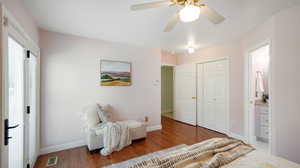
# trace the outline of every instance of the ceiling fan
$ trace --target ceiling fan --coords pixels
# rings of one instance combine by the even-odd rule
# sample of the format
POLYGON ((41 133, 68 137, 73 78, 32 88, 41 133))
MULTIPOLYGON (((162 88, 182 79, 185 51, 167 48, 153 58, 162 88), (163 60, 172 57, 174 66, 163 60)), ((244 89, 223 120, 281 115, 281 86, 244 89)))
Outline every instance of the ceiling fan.
POLYGON ((153 2, 148 3, 132 5, 131 8, 132 11, 142 10, 147 9, 160 7, 165 6, 173 6, 177 5, 182 6, 182 8, 178 10, 174 16, 172 16, 164 30, 164 32, 170 32, 176 25, 179 21, 180 20, 184 22, 191 22, 197 20, 199 17, 201 11, 201 15, 205 16, 208 20, 215 24, 219 24, 223 22, 225 19, 222 15, 219 14, 214 10, 208 7, 206 4, 200 3, 201 0, 165 0, 161 1, 153 2))

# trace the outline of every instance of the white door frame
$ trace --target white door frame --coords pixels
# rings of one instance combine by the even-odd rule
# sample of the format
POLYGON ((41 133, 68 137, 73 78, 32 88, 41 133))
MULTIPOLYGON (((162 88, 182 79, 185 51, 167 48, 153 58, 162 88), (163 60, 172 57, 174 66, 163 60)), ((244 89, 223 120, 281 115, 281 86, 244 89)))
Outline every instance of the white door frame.
MULTIPOLYGON (((4 119, 7 118, 7 108, 6 104, 8 92, 7 94, 7 74, 8 70, 7 61, 8 60, 7 41, 9 36, 13 38, 18 42, 26 49, 30 50, 37 58, 37 85, 36 83, 37 89, 37 105, 36 109, 37 117, 37 141, 36 139, 37 144, 36 149, 39 149, 39 144, 40 144, 39 140, 40 120, 39 122, 40 108, 39 104, 40 102, 40 76, 40 50, 38 46, 27 34, 22 27, 14 17, 4 6, 0 4, 1 16, 1 39, 2 49, 1 54, 2 68, 1 72, 2 76, 1 91, 2 91, 1 100, 2 105, 1 109, 2 109, 0 121, 1 127, 0 125, 1 131, 0 130, 1 138, 0 143, 1 148, 0 157, 1 167, 8 167, 7 159, 4 155, 8 149, 6 145, 5 147, 3 142, 4 136, 3 126, 4 124, 4 119)), ((24 158, 24 164, 26 166, 28 158, 24 158)), ((34 162, 30 164, 33 167, 34 162)), ((25 107, 26 106, 26 102, 24 102, 25 107)), ((37 155, 39 151, 36 151, 37 155)), ((24 143, 26 143, 26 138, 24 143)), ((23 151, 28 152, 29 151, 23 151)), ((24 132, 25 134, 25 129, 24 132)), ((23 149, 26 150, 28 149, 23 149)))
POLYGON ((273 119, 272 108, 272 79, 272 70, 271 72, 272 64, 272 58, 273 60, 272 53, 272 45, 271 40, 266 40, 246 50, 244 56, 244 64, 245 62, 244 71, 244 77, 245 75, 244 84, 244 118, 245 122, 244 123, 245 139, 246 143, 251 143, 250 126, 251 125, 249 109, 250 107, 250 100, 251 96, 249 92, 251 87, 250 86, 251 78, 250 80, 250 75, 252 74, 251 70, 252 70, 251 66, 252 60, 250 53, 262 47, 269 45, 269 62, 268 73, 269 97, 269 133, 268 152, 270 153, 274 153, 272 148, 274 144, 272 143, 274 142, 272 137, 273 133, 273 122, 272 117, 273 119))
MULTIPOLYGON (((26 41, 24 37, 20 35, 20 33, 13 27, 11 23, 8 23, 8 18, 6 14, 5 16, 5 9, 2 8, 4 17, 3 18, 4 25, 2 27, 2 40, 1 38, 3 48, 2 53, 3 53, 2 60, 2 79, 3 77, 2 84, 2 117, 1 124, 3 127, 4 120, 8 118, 8 100, 9 96, 8 89, 9 84, 8 83, 8 49, 8 37, 10 37, 20 44, 24 49, 24 66, 25 64, 25 55, 26 51, 25 50, 26 46, 26 41)), ((8 155, 8 146, 4 146, 4 143, 1 144, 3 150, 5 150, 5 151, 1 151, 3 160, 2 160, 4 167, 8 167, 8 156, 4 156, 4 152, 8 155)), ((25 116, 24 114, 23 121, 23 141, 24 139, 23 146, 23 152, 25 153, 26 140, 25 133, 26 130, 25 125, 25 116)), ((25 110, 25 80, 24 83, 24 108, 25 110)), ((26 159, 24 153, 23 155, 23 164, 25 167, 25 161, 26 159)), ((23 75, 24 77, 24 81, 25 79, 25 71, 23 75)), ((4 140, 4 136, 2 136, 2 140, 4 140)))
MULTIPOLYGON (((212 62, 225 61, 226 61, 227 65, 226 71, 226 80, 227 84, 226 91, 227 100, 226 104, 227 104, 226 114, 227 118, 226 127, 227 127, 223 133, 228 135, 229 134, 230 134, 229 128, 230 124, 230 104, 230 91, 229 93, 230 85, 230 73, 229 75, 230 66, 229 57, 222 57, 218 58, 214 58, 207 60, 202 61, 198 61, 196 64, 196 77, 199 77, 198 76, 198 68, 197 68, 199 64, 203 64, 212 62)), ((198 107, 198 99, 200 96, 200 95, 197 95, 196 111, 196 125, 198 126, 205 127, 202 125, 198 125, 198 109, 201 107, 198 107)), ((197 94, 198 94, 198 81, 199 83, 198 78, 196 80, 196 90, 197 94)), ((201 95, 202 98, 204 96, 202 95, 201 95)), ((202 106, 203 108, 203 105, 202 106)))

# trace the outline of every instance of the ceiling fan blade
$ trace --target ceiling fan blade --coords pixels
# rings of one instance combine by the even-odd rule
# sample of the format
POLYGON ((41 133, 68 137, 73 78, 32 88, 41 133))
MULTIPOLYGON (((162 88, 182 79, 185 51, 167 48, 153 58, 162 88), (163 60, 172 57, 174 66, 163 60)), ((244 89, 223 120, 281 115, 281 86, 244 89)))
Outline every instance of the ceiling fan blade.
POLYGON ((219 24, 223 22, 225 19, 225 18, 214 10, 210 8, 205 5, 206 6, 201 6, 201 15, 206 16, 204 17, 208 18, 208 20, 215 24, 219 24))
POLYGON ((132 5, 131 8, 131 10, 135 11, 138 10, 142 10, 147 9, 160 7, 164 6, 168 6, 173 4, 175 3, 170 0, 163 0, 165 1, 160 1, 147 3, 141 4, 132 5))
POLYGON ((179 9, 174 16, 172 16, 164 30, 164 32, 170 32, 172 29, 173 31, 173 29, 179 21, 180 19, 179 13, 180 11, 179 9))

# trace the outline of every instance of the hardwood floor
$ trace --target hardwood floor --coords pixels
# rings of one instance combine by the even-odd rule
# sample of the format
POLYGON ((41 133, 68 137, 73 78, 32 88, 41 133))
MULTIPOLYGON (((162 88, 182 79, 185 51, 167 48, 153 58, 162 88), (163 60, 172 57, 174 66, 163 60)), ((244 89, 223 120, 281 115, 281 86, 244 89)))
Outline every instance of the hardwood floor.
POLYGON ((134 141, 133 144, 125 148, 119 152, 115 152, 109 156, 105 157, 100 155, 99 152, 90 153, 86 147, 80 147, 40 156, 36 163, 35 168, 45 168, 47 161, 48 157, 55 156, 59 156, 58 165, 54 168, 100 168, 104 166, 123 161, 146 154, 165 149, 174 146, 182 144, 186 144, 188 145, 203 141, 215 137, 222 137, 227 136, 204 128, 198 127, 193 126, 178 122, 168 118, 162 116, 162 130, 157 131, 149 132, 147 138, 143 140, 134 141))

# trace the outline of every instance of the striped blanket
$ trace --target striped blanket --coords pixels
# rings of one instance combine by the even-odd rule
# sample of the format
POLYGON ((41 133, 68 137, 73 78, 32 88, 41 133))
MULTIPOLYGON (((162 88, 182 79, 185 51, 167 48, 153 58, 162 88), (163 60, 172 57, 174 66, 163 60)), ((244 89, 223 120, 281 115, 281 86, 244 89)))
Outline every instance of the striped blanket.
POLYGON ((146 160, 138 162, 128 167, 129 168, 217 168, 223 165, 227 164, 240 157, 254 150, 254 148, 250 146, 245 144, 241 141, 233 139, 225 138, 214 138, 209 140, 196 144, 174 151, 161 156, 146 160))

